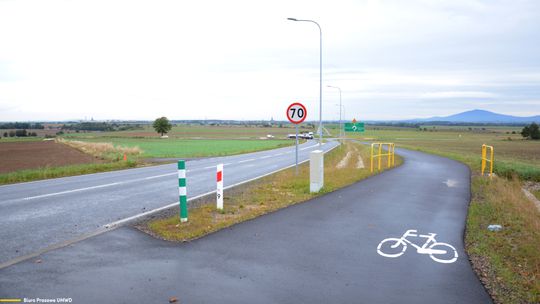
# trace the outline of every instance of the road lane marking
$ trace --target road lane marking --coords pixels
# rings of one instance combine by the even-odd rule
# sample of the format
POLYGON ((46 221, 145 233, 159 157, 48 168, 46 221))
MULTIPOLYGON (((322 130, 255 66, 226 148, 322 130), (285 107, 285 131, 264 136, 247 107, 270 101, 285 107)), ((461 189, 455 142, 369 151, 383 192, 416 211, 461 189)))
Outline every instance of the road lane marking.
POLYGON ((458 181, 451 179, 447 179, 447 180, 443 182, 443 183, 447 185, 447 187, 452 188, 452 187, 456 187, 456 186, 458 183, 458 181))
MULTIPOLYGON (((126 181, 122 182, 118 182, 88 187, 75 189, 52 193, 22 198, 22 200, 31 200, 61 195, 66 194, 97 189, 115 186, 125 184, 137 182, 147 180, 156 179, 162 177, 171 176, 177 173, 170 173, 168 174, 164 174, 126 181)), ((188 170, 188 172, 193 172, 208 169, 215 168, 215 165, 211 166, 208 166, 201 169, 196 169, 188 170)), ((243 163, 258 160, 253 158, 246 160, 240 161, 237 163, 243 163)), ((271 156, 279 156, 284 155, 284 153, 279 153, 271 156)), ((231 163, 225 164, 230 165, 231 163)))
MULTIPOLYGON (((114 229, 127 222, 161 211, 178 205, 180 203, 177 201, 168 205, 151 210, 142 213, 120 220, 101 226, 106 229, 114 229)), ((224 191, 225 190, 259 179, 273 174, 293 167, 296 165, 291 163, 291 165, 271 171, 271 172, 243 181, 224 187, 224 191)), ((192 197, 188 198, 188 202, 202 197, 216 193, 216 190, 214 190, 192 197)), ((331 151, 340 145, 338 144, 324 152, 327 153, 331 151)), ((298 163, 300 164, 310 161, 307 159, 298 163)))
MULTIPOLYGON (((73 239, 51 245, 43 249, 7 261, 0 264, 0 270, 13 265, 36 257, 42 254, 68 246, 73 244, 115 229, 126 223, 169 208, 177 206, 180 202, 176 201, 173 203, 126 218, 101 226, 94 231, 86 234, 83 234, 73 239)), ((224 190, 232 188, 270 175, 293 167, 296 165, 294 164, 287 166, 253 178, 228 186, 223 188, 224 190)), ((194 200, 208 195, 215 194, 215 190, 189 198, 188 201, 194 200)), ((339 146, 339 144, 325 152, 326 154, 339 146)), ((299 163, 301 164, 309 161, 309 158, 299 163)))
POLYGON ((166 174, 165 174, 153 176, 147 177, 143 179, 145 180, 149 180, 158 178, 168 176, 176 175, 176 173, 168 173, 166 174))
POLYGON ((95 186, 70 190, 59 192, 41 195, 23 198, 23 200, 31 200, 39 198, 43 198, 53 196, 71 193, 83 191, 96 189, 114 186, 117 185, 123 184, 125 182, 115 182, 117 183, 113 183, 95 186))
POLYGON ((237 162, 239 163, 243 163, 253 161, 257 159, 246 159, 248 160, 244 160, 237 162))
POLYGON ((316 144, 314 145, 300 149, 299 150, 303 151, 304 150, 312 148, 318 146, 318 144, 316 144))
POLYGON ((272 155, 269 155, 261 157, 258 159, 264 159, 272 157, 272 155))

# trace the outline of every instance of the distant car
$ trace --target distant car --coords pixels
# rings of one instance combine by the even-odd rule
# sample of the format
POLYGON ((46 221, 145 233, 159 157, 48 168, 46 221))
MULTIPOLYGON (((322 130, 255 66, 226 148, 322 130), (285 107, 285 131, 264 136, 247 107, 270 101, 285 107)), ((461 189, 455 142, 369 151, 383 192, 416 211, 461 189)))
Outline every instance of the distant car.
POLYGON ((269 134, 265 137, 269 138, 273 138, 276 136, 269 134))
POLYGON ((300 135, 300 138, 305 139, 313 139, 313 135, 308 133, 304 133, 300 135))
MULTIPOLYGON (((304 134, 300 134, 299 133, 298 138, 303 139, 313 139, 313 135, 309 135, 308 133, 302 133, 304 134)), ((288 138, 290 139, 294 139, 296 138, 296 134, 288 134, 288 138)))

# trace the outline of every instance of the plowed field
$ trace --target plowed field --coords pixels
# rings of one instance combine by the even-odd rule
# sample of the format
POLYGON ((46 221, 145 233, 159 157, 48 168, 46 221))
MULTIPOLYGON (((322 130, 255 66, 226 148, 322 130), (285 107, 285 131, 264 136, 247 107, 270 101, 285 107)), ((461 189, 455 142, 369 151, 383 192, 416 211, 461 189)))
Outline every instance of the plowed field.
POLYGON ((28 169, 35 169, 49 166, 54 167, 77 164, 96 163, 102 162, 100 160, 77 150, 62 144, 51 141, 44 141, 42 142, 22 142, 0 143, 0 173, 7 173, 19 170, 28 169))

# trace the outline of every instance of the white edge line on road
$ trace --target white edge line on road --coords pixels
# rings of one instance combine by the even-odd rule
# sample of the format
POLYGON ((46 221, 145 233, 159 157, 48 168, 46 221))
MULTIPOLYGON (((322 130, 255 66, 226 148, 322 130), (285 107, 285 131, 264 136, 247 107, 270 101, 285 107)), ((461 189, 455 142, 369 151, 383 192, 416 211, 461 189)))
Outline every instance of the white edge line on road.
MULTIPOLYGON (((178 202, 175 202, 168 205, 141 213, 127 218, 104 225, 103 228, 109 229, 117 227, 122 224, 163 210, 178 205, 178 202)), ((256 177, 247 180, 231 185, 224 187, 224 190, 228 189, 262 178, 273 174, 290 168, 295 166, 295 164, 290 165, 256 177)), ((206 193, 198 195, 194 197, 188 198, 188 201, 194 200, 202 197, 217 192, 215 191, 211 191, 206 193)), ((340 145, 339 144, 325 152, 325 154, 331 151, 340 145)), ((310 158, 298 163, 301 164, 307 162, 310 158)))
MULTIPOLYGON (((144 178, 135 179, 122 182, 118 182, 100 185, 82 188, 75 189, 52 193, 23 198, 21 199, 14 199, 17 200, 30 200, 60 195, 77 192, 96 189, 108 187, 112 186, 141 181, 154 179, 167 176, 175 175, 177 173, 169 173, 167 174, 157 175, 144 178)), ((187 170, 187 172, 191 172, 215 168, 215 164, 211 166, 208 166, 201 169, 195 169, 187 170)), ((274 156, 280 156, 286 153, 278 153, 280 154, 268 155, 260 158, 268 158, 274 156)), ((249 159, 237 162, 239 163, 243 163, 258 160, 254 158, 253 159, 249 159)), ((313 145, 300 150, 303 150, 317 146, 318 145, 313 145)), ((101 173, 107 173, 106 171, 101 173)), ((229 163, 224 165, 229 165, 229 163)))
MULTIPOLYGON (((87 234, 84 234, 76 238, 63 242, 49 246, 39 251, 15 258, 0 264, 0 270, 2 269, 38 256, 53 250, 59 249, 84 240, 104 233, 115 229, 121 227, 121 225, 133 220, 170 208, 178 204, 178 202, 174 202, 174 203, 142 213, 117 221, 101 226, 97 230, 87 234)), ((282 168, 273 171, 238 183, 224 187, 224 190, 232 188, 267 176, 290 168, 296 166, 293 163, 292 165, 282 168)), ((188 199, 188 201, 194 200, 216 192, 217 191, 211 191, 188 199)), ((340 146, 338 144, 325 152, 325 154, 340 146)), ((299 163, 300 164, 307 162, 309 158, 299 163)))
MULTIPOLYGON (((144 171, 144 169, 149 169, 147 170, 155 169, 162 166, 169 166, 175 163, 168 163, 156 165, 122 169, 102 172, 83 174, 80 175, 68 176, 38 180, 26 182, 22 182, 2 185, 0 185, 0 188, 11 187, 9 186, 41 183, 51 181, 56 181, 64 179, 67 179, 75 177, 82 177, 98 175, 108 174, 116 172, 120 172, 133 170, 137 170, 144 171)), ((238 155, 230 155, 226 156, 211 158, 209 159, 207 158, 188 160, 188 162, 194 162, 204 160, 219 159, 227 157, 233 157, 238 155)), ((258 151, 245 154, 246 155, 258 153, 263 153, 271 150, 265 151, 258 151)), ((276 149, 276 150, 281 149, 287 149, 295 146, 290 146, 276 149)), ((301 150, 307 149, 312 147, 318 145, 318 144, 312 146, 300 149, 301 150)))

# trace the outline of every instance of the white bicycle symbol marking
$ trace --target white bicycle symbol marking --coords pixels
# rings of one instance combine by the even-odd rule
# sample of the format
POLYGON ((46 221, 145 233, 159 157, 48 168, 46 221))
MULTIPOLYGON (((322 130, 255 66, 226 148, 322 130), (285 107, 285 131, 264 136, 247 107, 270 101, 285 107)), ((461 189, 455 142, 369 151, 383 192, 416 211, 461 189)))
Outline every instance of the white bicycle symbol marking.
POLYGON ((407 248, 407 244, 409 244, 416 248, 418 254, 427 254, 435 261, 441 263, 452 263, 456 261, 458 257, 456 249, 451 245, 446 243, 438 242, 435 239, 436 233, 430 233, 427 235, 418 235, 416 230, 407 230, 401 238, 388 238, 381 241, 377 247, 377 251, 380 255, 391 258, 396 258, 404 254, 407 248), (427 238, 426 242, 421 247, 408 240, 407 237, 416 237, 427 238))

